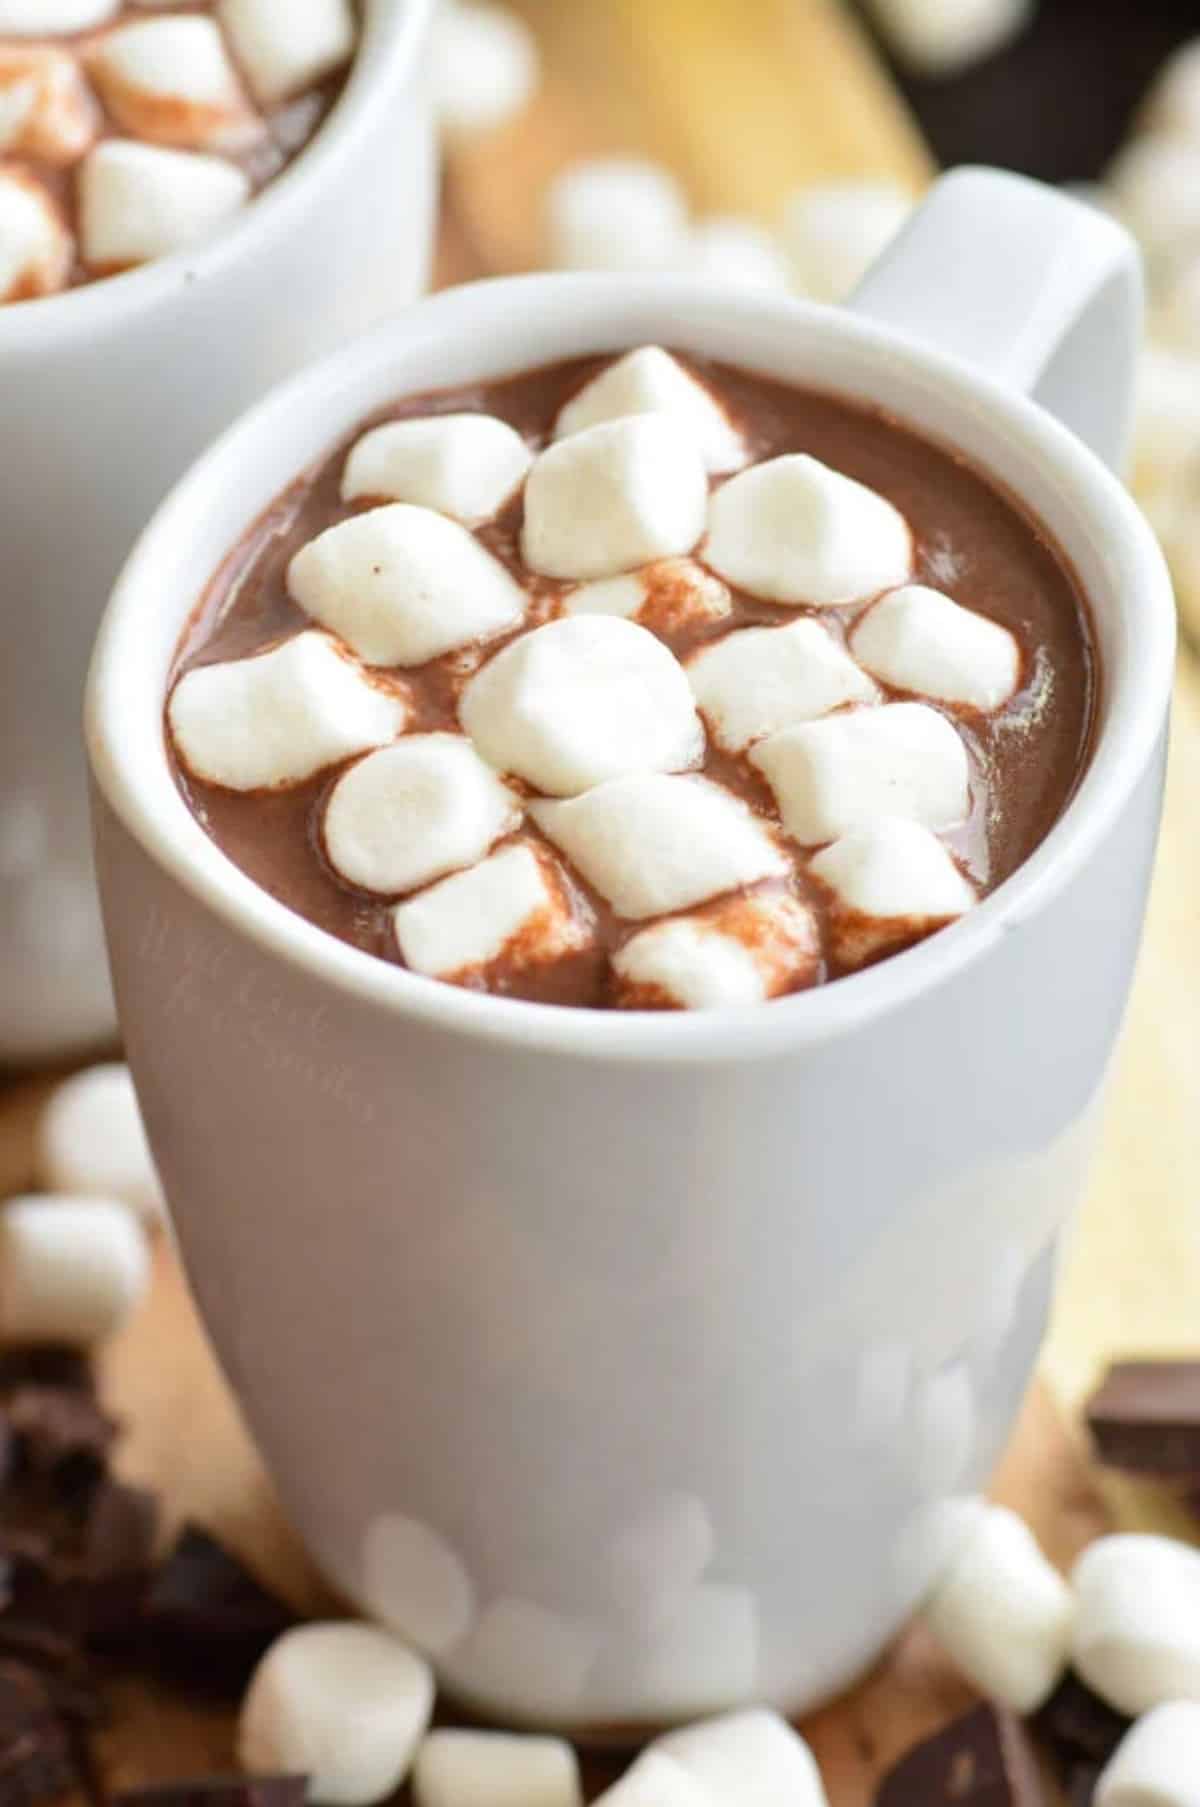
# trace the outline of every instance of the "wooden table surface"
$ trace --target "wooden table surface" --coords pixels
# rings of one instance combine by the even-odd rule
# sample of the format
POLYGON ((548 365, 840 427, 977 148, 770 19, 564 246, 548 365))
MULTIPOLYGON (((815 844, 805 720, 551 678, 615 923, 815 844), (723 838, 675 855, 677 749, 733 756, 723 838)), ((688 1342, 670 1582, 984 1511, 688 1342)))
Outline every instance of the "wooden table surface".
MULTIPOLYGON (((454 156, 448 174, 437 273, 441 283, 537 265, 537 200, 549 175, 571 157, 593 150, 645 150, 668 161, 686 183, 697 211, 741 211, 769 221, 792 186, 828 175, 892 176, 918 189, 932 168, 919 134, 836 0, 519 0, 542 40, 547 79, 536 103, 520 121, 454 156)), ((1066 1561, 1107 1522, 1170 1523, 1164 1504, 1142 1492, 1101 1487, 1084 1457, 1069 1414, 1111 1352, 1189 1348, 1200 1340, 1200 1068, 1195 1049, 1200 1015, 1200 846, 1192 823, 1200 797, 1200 674, 1190 651, 1181 658, 1164 840, 1137 989, 1116 1071, 1105 1141, 1090 1199, 1069 1251, 1045 1361, 996 1489, 1028 1515, 1056 1559, 1066 1561)), ((287 1527, 194 1318, 179 1271, 164 1243, 149 1304, 104 1360, 105 1395, 129 1423, 122 1470, 163 1490, 170 1516, 205 1522, 306 1611, 332 1604, 287 1527)), ((876 1777, 901 1748, 965 1703, 966 1693, 920 1638, 909 1637, 858 1690, 807 1725, 826 1774, 833 1807, 867 1807, 876 1777)), ((233 1722, 148 1685, 119 1684, 113 1726, 102 1736, 102 1773, 109 1788, 230 1766, 233 1722)), ((20 1084, 0 1097, 0 1197, 32 1181, 32 1124, 47 1083, 20 1084)))

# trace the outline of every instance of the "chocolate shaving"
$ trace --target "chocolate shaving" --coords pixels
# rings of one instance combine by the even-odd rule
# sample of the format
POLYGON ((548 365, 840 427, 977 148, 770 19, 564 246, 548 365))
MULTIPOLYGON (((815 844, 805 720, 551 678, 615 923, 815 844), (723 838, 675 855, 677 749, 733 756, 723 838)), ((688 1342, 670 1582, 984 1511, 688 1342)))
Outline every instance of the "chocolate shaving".
POLYGON ((31 1488, 54 1503, 85 1510, 90 1494, 106 1471, 109 1454, 118 1429, 114 1420, 104 1413, 89 1393, 52 1386, 32 1385, 18 1388, 6 1402, 2 1416, 11 1440, 10 1485, 23 1492, 31 1488))

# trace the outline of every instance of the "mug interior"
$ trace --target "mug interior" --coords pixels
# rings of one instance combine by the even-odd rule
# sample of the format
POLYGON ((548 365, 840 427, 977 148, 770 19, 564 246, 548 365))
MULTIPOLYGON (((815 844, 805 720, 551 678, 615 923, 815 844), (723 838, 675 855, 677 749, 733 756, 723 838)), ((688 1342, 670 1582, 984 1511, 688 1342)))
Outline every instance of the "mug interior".
POLYGON ((1152 754, 1165 721, 1172 671, 1174 616, 1170 582, 1156 540, 1125 490, 1077 440, 1042 410, 965 366, 852 314, 791 300, 697 289, 685 279, 545 276, 476 284, 432 299, 285 385, 228 432, 169 496, 133 552, 109 606, 94 657, 88 695, 88 735, 94 773, 109 802, 143 846, 187 888, 260 944, 375 1004, 480 1035, 590 1056, 691 1059, 761 1054, 847 1029, 947 977, 1051 897, 1103 835, 1152 754), (1091 607, 1101 673, 1095 741, 1088 768, 1063 816, 1023 866, 967 916, 916 947, 850 977, 761 1007, 712 1014, 604 1012, 485 997, 411 974, 325 934, 271 898, 229 861, 196 822, 174 783, 166 755, 162 714, 168 677, 182 627, 220 563, 277 495, 369 414, 405 394, 506 376, 571 357, 620 350, 654 341, 803 386, 884 406, 902 425, 956 450, 1023 502, 1073 563, 1091 607))

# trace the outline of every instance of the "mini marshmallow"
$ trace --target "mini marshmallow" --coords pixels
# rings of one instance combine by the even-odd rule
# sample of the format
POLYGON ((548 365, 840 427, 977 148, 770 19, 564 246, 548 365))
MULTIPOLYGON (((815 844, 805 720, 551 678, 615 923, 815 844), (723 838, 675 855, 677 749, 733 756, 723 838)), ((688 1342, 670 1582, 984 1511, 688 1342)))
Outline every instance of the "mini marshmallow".
POLYGON ((1037 1710, 1055 1688, 1067 1664, 1074 1618, 1074 1601, 1068 1584, 1046 1559, 1025 1522, 1005 1507, 991 1506, 980 1514, 966 1543, 927 1599, 922 1613, 930 1631, 967 1680, 991 1698, 1026 1716, 1037 1710))
POLYGON ((575 1715, 596 1654, 597 1636, 590 1622, 562 1614, 531 1601, 503 1596, 488 1605, 467 1642, 448 1659, 444 1666, 449 1684, 469 1701, 485 1704, 490 1712, 543 1720, 569 1720, 575 1715))
POLYGON ((58 1343, 84 1347, 108 1338, 123 1326, 144 1295, 149 1281, 149 1250, 138 1223, 124 1205, 112 1200, 45 1195, 11 1199, 0 1210, 0 1338, 17 1343, 58 1343))
POLYGON ((1148 96, 1145 109, 1145 124, 1153 131, 1200 143, 1200 39, 1193 39, 1176 50, 1162 66, 1148 96))
POLYGON ((464 687, 459 716, 483 756, 498 770, 519 775, 544 794, 571 797, 609 779, 642 772, 671 771, 696 766, 703 756, 704 736, 684 671, 666 646, 638 624, 612 617, 585 615, 547 623, 507 645, 464 687))
POLYGON ((43 297, 62 289, 69 279, 73 256, 73 240, 49 194, 36 181, 18 169, 0 167, 0 304, 43 297))
POLYGON ((309 614, 347 642, 369 664, 415 666, 516 625, 525 610, 526 596, 502 565, 463 526, 425 507, 395 502, 352 517, 325 530, 293 556, 286 575, 289 593, 309 614))
POLYGON ((896 703, 832 716, 779 732, 758 743, 750 755, 751 762, 764 774, 776 798, 787 834, 804 846, 832 841, 881 817, 900 816, 940 831, 964 820, 970 807, 967 754, 958 733, 946 719, 924 703, 896 703))
POLYGON ((502 849, 476 866, 444 880, 394 909, 393 918, 399 948, 406 963, 414 972, 452 980, 461 974, 470 974, 504 956, 519 967, 548 962, 585 946, 591 931, 575 914, 559 873, 529 845, 521 844, 502 849))
POLYGON ((249 179, 239 167, 219 157, 137 143, 122 139, 108 139, 94 146, 80 165, 80 231, 84 258, 94 269, 120 268, 137 265, 188 247, 208 237, 246 204, 251 194, 249 179))
POLYGON ((1193 240, 1200 241, 1200 143, 1158 136, 1150 136, 1130 141, 1108 167, 1107 181, 1123 218, 1150 252, 1175 251, 1193 240))
POLYGON ((0 46, 0 152, 31 157, 53 164, 70 165, 79 159, 92 143, 100 126, 100 113, 96 101, 81 74, 76 59, 68 51, 42 46, 0 46))
POLYGON ((537 41, 526 23, 506 7, 465 0, 455 0, 442 11, 434 36, 433 69, 435 105, 439 126, 448 137, 464 140, 501 127, 519 115, 534 96, 541 76, 537 41))
POLYGON ((822 301, 844 301, 909 219, 915 202, 906 191, 887 183, 845 181, 829 185, 806 187, 795 194, 787 205, 782 224, 782 242, 798 287, 822 301))
POLYGON ((465 413, 393 421, 373 429, 357 442, 347 458, 342 481, 342 497, 345 502, 362 498, 418 504, 470 526, 491 519, 523 481, 533 456, 522 437, 507 423, 486 415, 465 413))
POLYGON ((286 1632, 270 1647, 255 1670, 241 1709, 238 1737, 238 1760, 252 1774, 286 1773, 307 1775, 309 1800, 333 1807, 369 1807, 390 1794, 405 1779, 430 1718, 435 1693, 429 1665, 392 1636, 374 1627, 350 1622, 305 1623, 286 1632))
POLYGON ((652 1500, 614 1539, 606 1555, 613 1601, 624 1612, 634 1615, 650 1612, 654 1616, 673 1605, 699 1581, 715 1555, 715 1534, 709 1512, 703 1501, 689 1493, 673 1492, 652 1500))
POLYGON ((664 349, 651 345, 634 350, 605 367, 562 407, 555 423, 554 438, 558 441, 591 427, 630 416, 659 415, 674 421, 694 442, 710 472, 724 472, 740 468, 747 459, 746 445, 724 410, 707 389, 664 349))
POLYGON ((551 183, 545 202, 546 262, 552 267, 570 270, 657 271, 678 267, 686 241, 687 205, 683 192, 668 170, 652 162, 631 158, 581 160, 568 168, 551 183))
POLYGON ((596 1798, 592 1807, 718 1807, 711 1794, 676 1760, 651 1747, 644 1751, 621 1778, 596 1798))
POLYGON ((858 621, 850 637, 850 649, 866 670, 891 687, 984 711, 996 710, 1013 695, 1020 679, 1021 659, 1016 639, 1007 628, 958 604, 943 593, 922 585, 907 585, 884 596, 858 621))
POLYGON ((120 10, 121 0, 0 0, 0 35, 43 37, 82 31, 104 24, 120 10))
POLYGON ((322 82, 350 59, 356 44, 356 24, 349 0, 218 0, 217 15, 255 95, 264 104, 274 104, 322 82))
POLYGON ((777 1712, 764 1708, 750 1708, 684 1727, 659 1738, 651 1748, 680 1764, 717 1803, 736 1803, 738 1807, 827 1807, 827 1799, 814 1756, 804 1739, 777 1712))
POLYGON ((533 804, 531 812, 543 832, 572 861, 586 880, 626 919, 640 920, 684 909, 765 878, 786 876, 787 862, 767 830, 740 799, 704 778, 652 774, 612 780, 571 801, 533 804))
POLYGON ((373 1617, 429 1655, 440 1656, 461 1642, 471 1627, 475 1605, 473 1584, 463 1563, 444 1538, 422 1521, 399 1514, 387 1514, 373 1520, 364 1539, 362 1593, 373 1617))
POLYGON ((861 601, 904 583, 912 571, 913 539, 906 520, 883 496, 805 454, 789 454, 764 462, 730 479, 711 497, 704 561, 731 583, 770 603, 836 606, 861 601))
POLYGON ((583 1800, 577 1759, 572 1746, 560 1738, 489 1731, 437 1729, 426 1738, 417 1755, 412 1784, 415 1807, 582 1807, 583 1800))
POLYGON ((835 907, 830 926, 834 952, 842 965, 859 966, 888 947, 915 939, 966 913, 975 903, 975 893, 937 837, 922 824, 901 818, 879 818, 851 831, 811 859, 809 871, 830 889, 840 909, 835 907))
POLYGON ((40 1179, 49 1191, 119 1200, 150 1224, 162 1218, 166 1207, 144 1128, 131 1074, 123 1063, 104 1063, 90 1067, 60 1083, 51 1094, 38 1124, 38 1163, 40 1179))
POLYGON ((819 622, 803 618, 784 627, 747 628, 710 643, 690 660, 686 668, 692 691, 717 743, 735 753, 768 735, 852 703, 877 701, 879 693, 870 679, 819 622))
POLYGON ((662 415, 645 414, 597 424, 554 443, 533 462, 526 484, 522 553, 530 568, 550 577, 584 579, 613 576, 654 560, 691 551, 704 531, 708 491, 704 465, 691 433, 662 415))
POLYGON ((1099 1539, 1084 1552, 1071 1575, 1078 1603, 1071 1659, 1080 1676, 1111 1705, 1134 1718, 1169 1700, 1200 1701, 1200 1552, 1166 1537, 1123 1533, 1099 1539))
POLYGON ((1157 1706, 1130 1729, 1098 1779, 1094 1796, 1094 1807, 1200 1807, 1200 1705, 1190 1701, 1176 1701, 1157 1706))
POLYGON ((790 895, 770 893, 731 899, 706 917, 677 917, 651 926, 631 938, 613 958, 612 964, 618 983, 618 1002, 627 1007, 711 1008, 756 1004, 814 980, 821 965, 819 943, 811 913, 790 895))
POLYGON ((753 1596, 743 1587, 708 1581, 698 1584, 668 1612, 645 1625, 628 1654, 627 1684, 630 1694, 644 1704, 646 1713, 660 1719, 686 1719, 748 1703, 755 1697, 758 1678, 758 1622, 753 1596))
POLYGON ((518 825, 521 806, 465 739, 447 732, 409 736, 360 760, 339 779, 327 802, 323 824, 325 851, 334 870, 350 884, 375 894, 395 895, 410 891, 483 858, 497 839, 518 825))
POLYGON ((1003 49, 1027 27, 1033 15, 1034 0, 871 0, 871 12, 882 35, 900 60, 921 75, 952 77, 1003 49))
POLYGON ((297 784, 327 766, 395 738, 405 727, 409 709, 401 696, 373 684, 327 635, 309 630, 253 657, 191 668, 170 694, 167 716, 178 755, 193 776, 238 792, 297 784))
POLYGON ((567 615, 590 613, 634 617, 664 633, 725 618, 732 610, 732 597, 728 587, 691 558, 674 558, 656 561, 633 573, 576 585, 562 598, 562 612, 567 615))
POLYGON ((178 16, 165 15, 121 25, 94 43, 87 55, 88 68, 110 114, 120 127, 138 139, 162 145, 230 151, 250 144, 263 133, 263 124, 251 111, 215 20, 197 13, 178 16))
POLYGON ((683 267, 702 279, 731 284, 743 288, 781 292, 791 288, 791 274, 780 244, 773 235, 753 221, 730 216, 717 216, 700 222, 692 228, 685 247, 683 267))

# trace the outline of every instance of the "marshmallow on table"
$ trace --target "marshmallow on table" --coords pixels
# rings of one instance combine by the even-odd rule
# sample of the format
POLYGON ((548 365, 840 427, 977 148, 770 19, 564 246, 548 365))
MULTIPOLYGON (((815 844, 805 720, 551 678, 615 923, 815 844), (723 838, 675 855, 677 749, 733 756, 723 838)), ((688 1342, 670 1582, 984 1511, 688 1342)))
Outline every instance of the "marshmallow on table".
POLYGON ((460 719, 479 751, 498 770, 519 775, 544 794, 570 797, 606 780, 635 773, 678 770, 696 766, 703 756, 704 736, 684 671, 668 648, 644 627, 615 617, 583 615, 547 623, 507 645, 466 685, 460 701, 460 719))
POLYGON ((0 0, 0 34, 41 37, 86 30, 104 24, 120 10, 121 0, 0 0))
POLYGON ((764 1708, 753 1708, 724 1715, 671 1732, 657 1740, 652 1748, 681 1765, 719 1803, 740 1807, 827 1807, 826 1797, 817 1764, 807 1743, 778 1713, 764 1708))
POLYGON ((110 1336, 122 1326, 143 1297, 149 1278, 149 1250, 137 1221, 122 1203, 92 1197, 76 1198, 50 1195, 12 1199, 0 1209, 0 1337, 7 1341, 87 1346, 110 1336))
POLYGON ((949 77, 998 52, 1022 32, 1033 16, 1034 0, 870 0, 871 12, 888 45, 902 61, 920 74, 949 77))
POLYGON ((673 420, 694 442, 710 472, 724 472, 739 468, 747 461, 746 445, 719 401, 669 353, 656 345, 637 348, 605 367, 562 407, 555 422, 554 437, 558 441, 588 428, 630 416, 661 415, 673 420))
POLYGON ((701 221, 692 228, 685 247, 683 268, 700 277, 750 289, 784 291, 791 287, 791 275, 787 260, 777 239, 757 223, 731 216, 718 216, 701 221))
POLYGON ((970 808, 967 755, 962 741, 952 724, 926 704, 902 702, 838 714, 781 731, 757 743, 749 756, 773 790, 787 834, 803 845, 817 845, 834 840, 881 817, 903 817, 942 831, 964 820, 970 808))
POLYGON ((525 610, 526 596, 505 568, 464 527, 429 508, 395 502, 352 517, 325 530, 295 554, 287 570, 288 592, 307 613, 344 640, 369 664, 415 666, 516 625, 525 610))
POLYGON ((536 458, 526 480, 522 554, 530 569, 551 577, 581 580, 614 576, 654 560, 690 552, 704 531, 708 491, 705 467, 692 434, 673 420, 656 414, 643 414, 597 424, 556 442, 536 458))
POLYGON ((1078 1602, 1072 1649, 1073 1666, 1092 1689, 1118 1710, 1135 1717, 1175 1698, 1200 1702, 1200 1552, 1173 1540, 1155 1535, 1121 1534, 1098 1539, 1082 1554, 1071 1577, 1078 1602))
POLYGON ((207 782, 240 792, 299 783, 329 765, 391 740, 403 731, 409 710, 402 696, 373 684, 327 635, 311 629, 253 657, 191 668, 173 689, 166 711, 177 754, 192 774, 207 782))
POLYGON ((732 596, 727 586, 691 558, 674 558, 655 561, 635 572, 578 584, 567 591, 560 602, 563 615, 602 614, 638 619, 666 632, 723 618, 732 611, 732 596))
POLYGON ((710 643, 691 659, 686 668, 692 691, 717 743, 727 750, 737 752, 769 734, 821 716, 846 704, 878 701, 877 687, 819 622, 803 618, 786 626, 742 629, 710 643))
POLYGON ((1013 634, 1000 624, 961 606, 943 593, 923 585, 907 585, 884 596, 858 621, 850 637, 850 647, 856 659, 877 678, 891 686, 982 711, 996 710, 1013 695, 1020 679, 1020 652, 1013 634))
POLYGON ((264 104, 275 104, 304 89, 316 86, 350 59, 356 44, 356 23, 349 0, 218 0, 217 15, 256 97, 264 104))
POLYGON ((238 1739, 238 1759, 251 1774, 291 1773, 307 1775, 309 1800, 332 1807, 367 1807, 391 1794, 407 1774, 431 1716, 435 1688, 429 1665, 388 1633, 360 1623, 307 1623, 287 1631, 266 1652, 255 1671, 242 1706, 238 1739))
POLYGON ((120 25, 93 44, 87 54, 87 66, 110 114, 123 129, 139 139, 162 145, 230 151, 251 143, 263 133, 263 123, 251 110, 215 20, 200 14, 165 15, 120 25))
POLYGON ((469 1631, 475 1612, 474 1588, 462 1560, 439 1533, 421 1521, 402 1514, 385 1514, 371 1521, 363 1545, 361 1592, 374 1618, 430 1655, 439 1656, 459 1644, 469 1631))
POLYGON ((907 819, 884 817, 868 822, 835 841, 811 860, 808 870, 832 892, 835 902, 830 927, 834 954, 843 965, 858 966, 898 941, 910 940, 964 914, 975 903, 975 894, 944 846, 928 828, 907 819))
POLYGON ((68 165, 78 160, 93 142, 100 125, 100 111, 73 54, 48 46, 0 46, 0 152, 33 157, 49 163, 68 165))
POLYGON ((1145 111, 1146 123, 1152 130, 1200 143, 1200 38, 1180 46, 1161 68, 1147 99, 1145 111))
POLYGON ((1121 215, 1149 252, 1170 251, 1200 238, 1200 143, 1161 136, 1149 136, 1131 141, 1110 164, 1106 181, 1115 198, 1121 215))
POLYGON ((43 297, 62 289, 69 279, 74 255, 74 241, 52 199, 39 183, 18 169, 0 167, 0 304, 43 297))
POLYGON ((1127 1733, 1097 1782, 1093 1807, 1200 1807, 1200 1705, 1189 1700, 1164 1703, 1145 1715, 1127 1733))
POLYGON ((163 1194, 144 1129, 133 1082, 128 1067, 120 1063, 104 1063, 88 1068, 57 1085, 43 1112, 38 1127, 38 1162, 40 1179, 51 1192, 101 1196, 124 1203, 151 1224, 164 1214, 163 1194))
POLYGON ((442 11, 434 36, 433 71, 435 105, 439 126, 449 137, 464 139, 498 128, 521 113, 536 92, 540 75, 537 43, 527 24, 505 6, 455 0, 442 11))
POLYGON ((354 446, 346 459, 341 492, 345 502, 364 498, 417 504, 472 526, 492 518, 522 482, 532 461, 532 453, 517 431, 499 419, 481 414, 464 413, 394 421, 369 430, 354 446))
POLYGON ((684 909, 762 879, 786 876, 789 865, 764 825, 738 797, 701 777, 650 774, 611 780, 570 801, 533 804, 531 813, 541 829, 622 918, 640 920, 684 909))
POLYGON ((1045 1558, 1027 1525, 1006 1507, 992 1506, 982 1509, 965 1544, 924 1603, 923 1616, 931 1632, 962 1674, 985 1694, 1025 1716, 1037 1710, 1051 1694, 1067 1665, 1074 1617, 1074 1602, 1069 1586, 1045 1558))
POLYGON ((559 1738, 492 1731, 441 1729, 431 1732, 419 1750, 413 1772, 412 1787, 416 1807, 583 1807, 577 1758, 571 1745, 559 1738))
POLYGON ((686 241, 687 205, 681 189, 669 171, 656 163, 634 158, 588 159, 572 165, 552 182, 545 201, 545 231, 547 260, 550 266, 569 270, 654 271, 678 268, 686 241))
POLYGON ((469 1701, 480 1701, 492 1711, 545 1720, 568 1720, 575 1715, 596 1655, 597 1637, 594 1626, 585 1620, 558 1613, 535 1602, 504 1596, 488 1604, 470 1636, 444 1663, 447 1681, 469 1701))
POLYGON ((704 561, 731 583, 764 600, 783 604, 837 606, 864 600, 904 583, 912 572, 913 537, 904 516, 881 495, 806 454, 788 454, 764 462, 729 479, 711 498, 704 561))
POLYGON ((706 916, 672 918, 644 929, 630 939, 612 959, 620 1005, 635 1008, 652 1007, 703 1008, 756 1004, 814 980, 820 967, 820 950, 815 925, 807 908, 787 893, 763 893, 730 899, 706 916))
POLYGON ((915 202, 906 191, 887 183, 850 181, 801 189, 788 202, 782 224, 782 242, 798 287, 820 300, 841 301, 847 298, 871 266, 907 222, 915 202))
POLYGON ((712 1795, 680 1762, 656 1749, 651 1748, 644 1751, 618 1781, 596 1798, 593 1807, 718 1807, 712 1795))
POLYGON ((546 963, 586 946, 591 937, 590 927, 577 916, 560 874, 546 857, 525 843, 501 849, 479 864, 443 880, 396 907, 393 918, 398 945, 406 963, 415 973, 447 979, 470 975, 504 957, 520 968, 546 963))
POLYGON ((518 824, 520 804, 463 737, 447 733, 411 735, 358 761, 338 780, 327 802, 322 826, 326 857, 340 877, 362 890, 384 895, 400 895, 483 858, 495 841, 518 824))
POLYGON ((249 179, 237 165, 215 156, 142 144, 123 139, 110 139, 97 144, 82 161, 79 180, 81 245, 85 261, 95 268, 121 268, 150 261, 201 242, 241 210, 251 195, 249 179))

